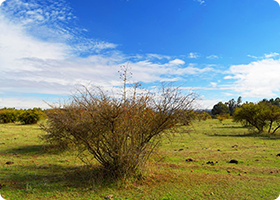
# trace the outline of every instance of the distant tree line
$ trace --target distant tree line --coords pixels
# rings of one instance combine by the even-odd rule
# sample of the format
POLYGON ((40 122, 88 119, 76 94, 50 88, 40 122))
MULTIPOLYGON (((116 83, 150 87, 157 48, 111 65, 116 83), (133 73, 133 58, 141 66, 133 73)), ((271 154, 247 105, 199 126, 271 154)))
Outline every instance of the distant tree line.
POLYGON ((20 110, 13 108, 2 108, 4 109, 0 109, 0 123, 12 123, 19 122, 23 124, 36 124, 40 119, 44 119, 45 117, 44 109, 43 111, 41 108, 25 109, 18 109, 20 110))
POLYGON ((242 100, 240 96, 236 101, 232 99, 224 103, 220 102, 213 106, 211 113, 213 118, 222 119, 232 118, 236 122, 241 122, 242 124, 250 129, 257 129, 258 132, 264 132, 265 128, 268 131, 266 132, 274 134, 280 127, 280 98, 278 97, 274 99, 272 97, 270 100, 266 99, 256 103, 250 102, 246 102, 242 104, 242 100))

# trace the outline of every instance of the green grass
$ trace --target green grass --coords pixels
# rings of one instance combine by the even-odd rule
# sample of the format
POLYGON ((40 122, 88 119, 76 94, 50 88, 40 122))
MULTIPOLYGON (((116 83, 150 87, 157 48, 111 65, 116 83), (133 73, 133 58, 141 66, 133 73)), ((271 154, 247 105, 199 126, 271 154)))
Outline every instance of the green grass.
POLYGON ((217 120, 210 120, 203 122, 196 122, 193 127, 187 127, 192 131, 188 134, 181 130, 171 141, 166 139, 148 164, 144 180, 130 183, 126 185, 103 178, 101 170, 97 167, 89 168, 85 166, 75 156, 68 152, 59 152, 51 151, 49 146, 43 143, 37 136, 44 134, 37 125, 0 124, 0 183, 2 187, 0 193, 6 200, 24 199, 101 199, 110 194, 114 195, 114 199, 163 199, 167 200, 188 199, 263 199, 272 200, 277 198, 280 193, 280 157, 275 156, 280 153, 280 135, 270 136, 250 133, 240 125, 234 123, 230 120, 226 120, 221 123, 217 120), (238 160, 238 164, 228 163, 232 159, 238 160), (188 157, 194 160, 191 162, 187 162, 188 157), (205 164, 211 160, 214 164, 205 164), (14 164, 7 165, 8 160, 14 164))

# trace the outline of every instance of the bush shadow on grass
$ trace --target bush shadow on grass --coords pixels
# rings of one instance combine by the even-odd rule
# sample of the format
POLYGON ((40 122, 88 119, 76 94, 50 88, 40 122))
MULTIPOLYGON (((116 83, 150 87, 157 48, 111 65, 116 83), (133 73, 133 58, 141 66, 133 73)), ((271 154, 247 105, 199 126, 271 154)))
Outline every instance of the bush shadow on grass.
POLYGON ((214 134, 205 133, 203 134, 211 137, 256 137, 266 140, 280 140, 280 135, 273 135, 266 133, 250 132, 249 133, 239 134, 218 134, 214 133, 214 134))
POLYGON ((36 154, 40 155, 45 154, 59 154, 65 151, 66 150, 60 150, 53 145, 47 144, 42 144, 40 145, 29 145, 21 146, 17 148, 8 149, 7 151, 11 153, 14 153, 22 155, 32 155, 36 154))
POLYGON ((242 126, 225 126, 223 127, 215 127, 218 129, 243 129, 247 127, 242 126))
POLYGON ((117 186, 120 181, 112 176, 112 174, 103 168, 99 166, 88 166, 68 167, 64 167, 57 165, 41 165, 37 166, 32 165, 28 166, 20 166, 19 172, 10 174, 5 180, 4 178, 4 184, 11 189, 17 189, 26 190, 26 184, 31 188, 38 190, 42 192, 50 192, 57 191, 61 192, 65 191, 69 191, 69 188, 87 190, 94 190, 98 189, 100 191, 104 188, 112 187, 117 186), (17 182, 17 185, 13 184, 17 182))

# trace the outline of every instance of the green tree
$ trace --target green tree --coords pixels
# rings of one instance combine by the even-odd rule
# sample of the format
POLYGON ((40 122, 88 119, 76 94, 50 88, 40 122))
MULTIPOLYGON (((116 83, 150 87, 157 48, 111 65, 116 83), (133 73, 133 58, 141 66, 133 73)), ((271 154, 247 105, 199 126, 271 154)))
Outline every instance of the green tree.
POLYGON ((232 116, 235 110, 235 108, 240 107, 242 102, 242 99, 240 95, 237 100, 236 102, 234 99, 232 99, 225 103, 228 107, 230 116, 232 116))
MULTIPOLYGON (((265 107, 265 111, 264 111, 267 118, 268 123, 269 127, 268 132, 269 133, 271 132, 273 123, 276 122, 280 122, 280 107, 276 104, 264 102, 260 102, 259 104, 265 107)), ((275 132, 279 127, 280 126, 276 127, 273 131, 274 134, 275 132)))
POLYGON ((40 120, 40 116, 44 115, 43 114, 40 110, 41 109, 39 109, 33 108, 35 109, 31 109, 20 111, 20 113, 18 117, 18 121, 19 121, 24 124, 35 124, 40 120))
POLYGON ((269 127, 268 132, 269 134, 272 130, 273 124, 275 122, 277 123, 277 127, 274 129, 272 133, 274 134, 276 131, 276 130, 280 128, 280 98, 278 97, 274 99, 272 98, 269 100, 265 99, 264 98, 262 102, 259 102, 267 107, 266 113, 269 123, 269 127))
POLYGON ((240 95, 237 100, 237 106, 235 107, 241 107, 242 105, 242 97, 240 95))
POLYGON ((240 122, 244 124, 248 124, 247 123, 252 127, 255 127, 259 132, 263 132, 264 127, 267 125, 266 121, 266 117, 264 112, 264 108, 259 106, 259 104, 250 103, 246 103, 241 106, 241 107, 236 109, 234 114, 233 117, 234 121, 236 122, 240 122))
POLYGON ((211 116, 207 113, 209 112, 203 111, 199 112, 197 114, 197 118, 200 122, 201 120, 206 121, 207 119, 211 119, 211 116))
POLYGON ((274 99, 272 97, 270 100, 264 99, 261 101, 264 102, 269 103, 273 105, 275 105, 279 107, 280 107, 280 98, 278 97, 274 99))
POLYGON ((225 103, 228 107, 229 112, 230 116, 232 116, 236 107, 237 107, 236 101, 233 99, 229 100, 229 101, 225 103))
POLYGON ((4 108, 0 110, 0 123, 13 123, 17 121, 18 113, 18 111, 14 108, 4 108))
POLYGON ((214 116, 223 114, 227 114, 229 113, 229 109, 226 104, 225 104, 221 102, 217 103, 219 104, 214 105, 212 111, 211 109, 211 114, 214 116))
MULTIPOLYGON (((259 132, 263 132, 265 127, 268 126, 268 133, 270 133, 272 129, 272 126, 274 122, 280 123, 280 107, 277 106, 267 101, 261 101, 263 102, 255 103, 247 103, 243 104, 240 108, 236 108, 236 109, 233 116, 235 122, 240 122, 244 124, 248 124, 252 127, 255 127, 259 132)), ((273 131, 274 134, 276 130, 280 128, 280 126, 277 126, 273 131)))

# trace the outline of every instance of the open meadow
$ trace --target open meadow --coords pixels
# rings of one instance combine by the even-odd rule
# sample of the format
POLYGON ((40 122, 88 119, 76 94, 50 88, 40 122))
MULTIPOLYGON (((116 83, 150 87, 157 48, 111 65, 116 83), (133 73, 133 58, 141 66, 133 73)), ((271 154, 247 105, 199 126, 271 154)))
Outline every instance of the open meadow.
POLYGON ((3 198, 8 200, 25 199, 103 199, 109 195, 113 195, 113 199, 172 199, 176 200, 185 199, 261 199, 272 200, 277 198, 280 193, 280 136, 278 132, 275 136, 259 135, 249 131, 240 125, 229 120, 219 121, 215 119, 193 123, 193 126, 184 128, 190 132, 186 132, 182 129, 170 140, 165 138, 156 154, 152 156, 144 173, 144 178, 138 181, 124 183, 120 181, 115 182, 100 175, 101 171, 95 166, 87 167, 74 155, 69 152, 55 152, 38 137, 44 133, 38 125, 0 124, 0 193, 3 198))

